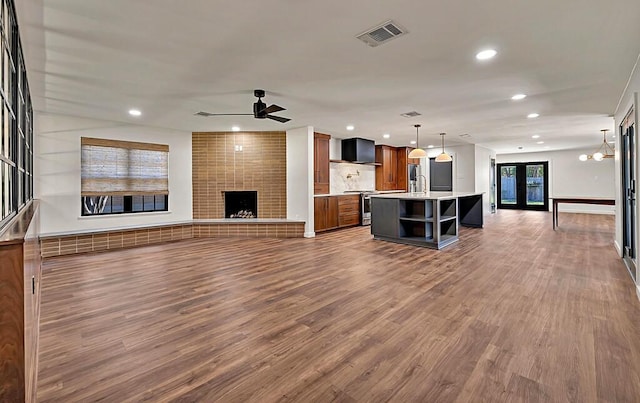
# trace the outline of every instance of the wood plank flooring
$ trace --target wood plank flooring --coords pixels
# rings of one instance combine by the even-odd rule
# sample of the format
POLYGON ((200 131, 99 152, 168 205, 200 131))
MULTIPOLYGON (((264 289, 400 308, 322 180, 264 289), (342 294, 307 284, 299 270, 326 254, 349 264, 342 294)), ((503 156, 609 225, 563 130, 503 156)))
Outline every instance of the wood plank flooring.
POLYGON ((486 219, 485 229, 461 229, 461 241, 440 251, 372 240, 367 226, 322 234, 314 239, 199 239, 126 250, 51 259, 44 264, 38 402, 137 402, 141 401, 214 402, 330 401, 461 402, 640 402, 640 305, 627 270, 613 247, 614 216, 562 214, 560 229, 552 231, 550 212, 502 211, 486 219))

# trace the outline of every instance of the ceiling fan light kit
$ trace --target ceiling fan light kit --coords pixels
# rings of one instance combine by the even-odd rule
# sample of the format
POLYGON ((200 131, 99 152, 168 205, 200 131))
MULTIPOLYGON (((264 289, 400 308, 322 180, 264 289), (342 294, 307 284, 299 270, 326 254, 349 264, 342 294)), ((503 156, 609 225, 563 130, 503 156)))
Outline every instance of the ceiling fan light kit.
POLYGON ((590 160, 601 161, 605 159, 614 158, 615 156, 615 152, 614 147, 607 142, 606 137, 606 133, 609 129, 602 129, 603 135, 603 142, 601 146, 597 149, 595 153, 589 155, 585 154, 580 155, 579 158, 580 161, 586 161, 590 160))

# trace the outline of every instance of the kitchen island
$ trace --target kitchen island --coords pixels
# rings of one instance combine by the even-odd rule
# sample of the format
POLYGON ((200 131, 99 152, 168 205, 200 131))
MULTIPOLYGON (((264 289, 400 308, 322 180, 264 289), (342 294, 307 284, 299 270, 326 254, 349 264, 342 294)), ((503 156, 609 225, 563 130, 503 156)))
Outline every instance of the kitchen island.
POLYGON ((419 192, 415 193, 371 194, 371 232, 375 239, 439 249, 458 241, 458 225, 480 228, 483 226, 482 193, 454 192, 419 192))

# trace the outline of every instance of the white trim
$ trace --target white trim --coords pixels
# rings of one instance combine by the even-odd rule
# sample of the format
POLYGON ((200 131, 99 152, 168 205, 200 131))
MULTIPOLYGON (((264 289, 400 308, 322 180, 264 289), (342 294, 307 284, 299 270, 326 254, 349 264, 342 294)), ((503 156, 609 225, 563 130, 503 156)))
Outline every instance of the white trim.
POLYGON ((640 300, 640 285, 636 285, 636 293, 639 300, 640 300))
POLYGON ((303 236, 306 238, 314 238, 316 234, 314 233, 316 232, 305 232, 303 236))
POLYGON ((630 74, 624 89, 621 93, 621 95, 617 104, 616 108, 613 115, 617 114, 623 101, 627 91, 633 79, 636 70, 640 62, 640 53, 637 58, 633 68, 630 74))
POLYGON ((614 239, 614 246, 617 252, 620 257, 623 257, 623 254, 622 249, 620 245, 616 239, 614 239))

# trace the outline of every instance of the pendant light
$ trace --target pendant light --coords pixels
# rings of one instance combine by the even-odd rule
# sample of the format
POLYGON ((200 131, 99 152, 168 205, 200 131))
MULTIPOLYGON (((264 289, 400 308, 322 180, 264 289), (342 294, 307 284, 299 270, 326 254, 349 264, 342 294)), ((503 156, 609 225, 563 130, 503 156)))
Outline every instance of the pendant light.
POLYGON ((602 129, 603 135, 603 143, 597 151, 591 155, 583 154, 579 156, 579 161, 586 161, 592 159, 596 161, 601 161, 607 158, 614 158, 615 154, 614 148, 607 142, 606 137, 606 133, 609 129, 602 129))
POLYGON ((440 133, 440 134, 442 141, 442 153, 438 155, 435 159, 435 162, 450 162, 452 161, 452 157, 445 152, 444 144, 444 137, 447 133, 440 133))
POLYGON ((427 157, 427 152, 419 147, 418 130, 421 126, 420 124, 415 124, 414 126, 416 129, 416 148, 411 151, 408 156, 408 158, 423 158, 427 157))

